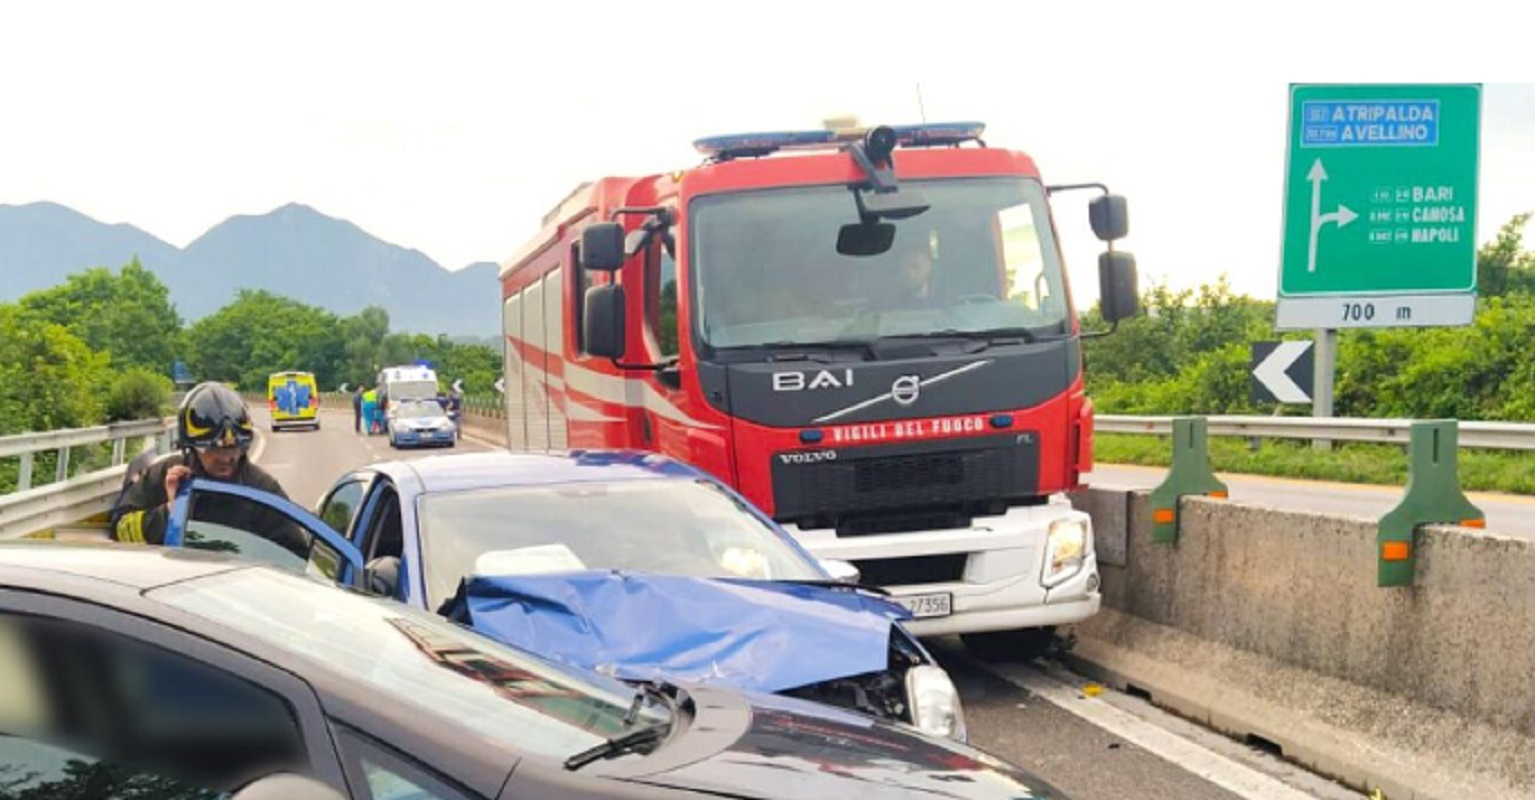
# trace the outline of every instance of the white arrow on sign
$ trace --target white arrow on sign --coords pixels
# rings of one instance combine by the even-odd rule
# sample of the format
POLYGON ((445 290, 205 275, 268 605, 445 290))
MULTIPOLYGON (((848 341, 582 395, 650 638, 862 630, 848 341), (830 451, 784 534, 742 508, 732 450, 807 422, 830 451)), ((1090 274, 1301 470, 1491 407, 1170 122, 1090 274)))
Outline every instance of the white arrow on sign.
POLYGON ((494 382, 494 387, 498 393, 505 394, 504 378, 499 378, 494 382))
POLYGON ((346 393, 348 390, 348 384, 343 382, 338 388, 338 393, 346 393))
POLYGON ((1281 403, 1309 403, 1311 399, 1302 388, 1289 377, 1287 370, 1313 345, 1309 341, 1282 341, 1253 370, 1254 377, 1281 403))
POLYGON ((1316 158, 1306 178, 1312 185, 1311 214, 1311 223, 1308 258, 1308 272, 1316 272, 1316 265, 1319 233, 1323 225, 1329 222, 1335 222, 1340 229, 1357 218, 1357 214, 1340 203, 1336 212, 1321 214, 1321 185, 1329 178, 1320 158, 1316 158))
POLYGON ((462 393, 462 379, 458 379, 453 382, 452 386, 452 390, 456 393, 462 393))

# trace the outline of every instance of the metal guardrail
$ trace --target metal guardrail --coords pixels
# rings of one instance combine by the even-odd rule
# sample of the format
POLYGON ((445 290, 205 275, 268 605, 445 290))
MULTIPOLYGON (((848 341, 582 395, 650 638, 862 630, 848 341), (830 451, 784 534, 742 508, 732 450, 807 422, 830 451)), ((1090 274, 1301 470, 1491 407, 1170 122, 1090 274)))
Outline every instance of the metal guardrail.
POLYGON ((19 457, 16 491, 0 496, 0 540, 30 535, 62 523, 71 523, 105 512, 120 486, 126 460, 142 451, 129 452, 129 444, 135 440, 151 441, 158 452, 168 452, 175 418, 166 418, 124 422, 88 428, 60 430, 0 437, 0 458, 19 457), (71 449, 105 443, 112 443, 111 466, 71 477, 71 449), (33 487, 36 455, 51 452, 56 453, 53 482, 33 487))
MULTIPOLYGON (((1414 420, 1253 416, 1207 416, 1209 435, 1214 436, 1367 442, 1403 445, 1409 444, 1414 420)), ((1535 424, 1525 423, 1468 421, 1458 423, 1460 448, 1535 450, 1535 424)), ((1133 434, 1171 435, 1175 416, 1098 415, 1094 419, 1095 432, 1133 434)))

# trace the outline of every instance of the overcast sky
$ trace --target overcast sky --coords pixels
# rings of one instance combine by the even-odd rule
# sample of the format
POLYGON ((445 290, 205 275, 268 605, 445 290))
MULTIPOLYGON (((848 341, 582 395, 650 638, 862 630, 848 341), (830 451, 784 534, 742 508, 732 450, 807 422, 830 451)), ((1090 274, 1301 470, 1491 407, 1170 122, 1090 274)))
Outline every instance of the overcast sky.
MULTIPOLYGON (((1238 291, 1271 298, 1276 284, 1288 82, 1484 82, 1480 242, 1516 212, 1535 208, 1535 82, 1528 26, 1477 2, 1211 4, 1067 1, 979 3, 695 2, 562 3, 466 2, 86 2, 0 0, 0 203, 60 202, 106 222, 129 222, 181 247, 231 214, 263 213, 288 202, 303 202, 456 269, 474 261, 504 261, 533 233, 542 214, 578 182, 601 175, 661 172, 698 163, 690 141, 707 133, 815 127, 828 115, 852 113, 869 122, 917 122, 919 83, 927 120, 974 119, 988 123, 987 143, 1028 151, 1050 182, 1104 181, 1131 200, 1131 249, 1146 279, 1194 286, 1227 272, 1238 291)), ((1096 296, 1095 244, 1087 234, 1085 207, 1075 201, 1056 210, 1081 305, 1096 296)))

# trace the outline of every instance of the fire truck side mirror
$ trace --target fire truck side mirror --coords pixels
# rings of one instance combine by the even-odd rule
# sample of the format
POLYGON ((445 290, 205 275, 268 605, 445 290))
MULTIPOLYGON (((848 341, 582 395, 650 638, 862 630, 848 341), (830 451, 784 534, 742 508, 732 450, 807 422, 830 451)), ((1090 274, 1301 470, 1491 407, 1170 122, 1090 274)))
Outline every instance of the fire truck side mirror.
POLYGON ((1106 194, 1093 199, 1089 204, 1089 213, 1091 226, 1096 236, 1102 241, 1108 242, 1123 238, 1128 235, 1129 229, 1127 202, 1126 198, 1120 195, 1106 194))
POLYGON ((625 322, 624 290, 621 284, 611 283, 588 289, 584 299, 582 330, 584 349, 592 356, 619 360, 624 354, 625 348, 624 326, 625 322))
POLYGON ((1135 316, 1139 310, 1137 266, 1133 254, 1120 251, 1103 252, 1099 257, 1100 303, 1102 316, 1106 322, 1113 323, 1135 316))
POLYGON ((582 231, 579 255, 582 268, 587 270, 614 271, 622 266, 624 255, 625 238, 622 226, 617 222, 593 223, 582 231))

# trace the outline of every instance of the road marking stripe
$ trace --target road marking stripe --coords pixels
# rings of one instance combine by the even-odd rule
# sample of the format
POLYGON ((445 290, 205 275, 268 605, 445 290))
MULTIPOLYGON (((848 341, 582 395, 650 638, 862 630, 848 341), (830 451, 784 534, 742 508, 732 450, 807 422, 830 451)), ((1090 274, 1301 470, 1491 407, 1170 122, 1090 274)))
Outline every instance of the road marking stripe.
POLYGON ((1314 800, 1311 796, 1275 779, 1145 721, 1104 701, 1083 696, 1076 689, 1019 665, 981 665, 989 672, 1067 711, 1112 734, 1128 741, 1199 777, 1249 800, 1314 800))

